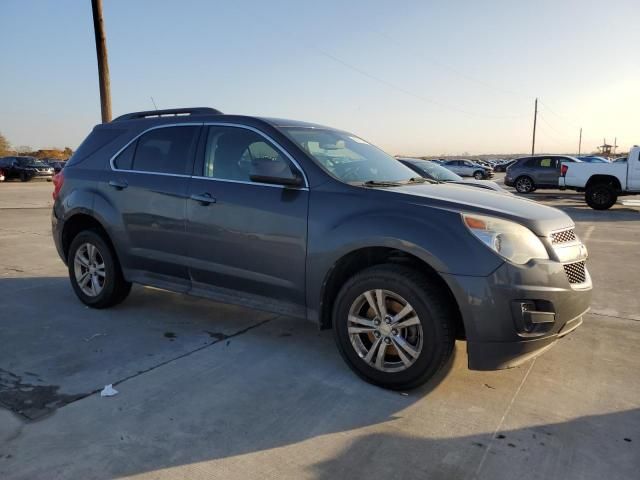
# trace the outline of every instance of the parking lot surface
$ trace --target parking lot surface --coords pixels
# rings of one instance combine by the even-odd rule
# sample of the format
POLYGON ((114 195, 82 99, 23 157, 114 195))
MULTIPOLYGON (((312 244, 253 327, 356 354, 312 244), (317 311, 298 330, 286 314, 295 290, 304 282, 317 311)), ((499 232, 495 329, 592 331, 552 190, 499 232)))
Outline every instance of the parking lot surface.
POLYGON ((528 196, 565 210, 576 222, 578 233, 590 250, 588 266, 595 284, 592 310, 581 327, 540 357, 511 370, 475 373, 466 369, 465 343, 460 342, 445 372, 422 388, 408 392, 391 392, 366 384, 351 373, 337 353, 331 332, 321 332, 311 323, 137 286, 123 304, 103 312, 86 308, 75 298, 50 236, 51 183, 0 183, 0 479, 74 478, 273 478, 588 479, 636 479, 640 470, 640 278, 638 271, 640 208, 620 205, 602 213, 587 208, 579 194, 544 190, 528 196), (110 383, 120 394, 104 399, 98 392, 110 383))

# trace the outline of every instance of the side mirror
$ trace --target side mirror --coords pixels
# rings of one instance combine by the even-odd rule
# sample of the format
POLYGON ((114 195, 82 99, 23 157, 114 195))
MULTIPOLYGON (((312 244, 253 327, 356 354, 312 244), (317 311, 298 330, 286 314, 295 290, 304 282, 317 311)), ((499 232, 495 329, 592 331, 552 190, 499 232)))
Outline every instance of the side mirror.
POLYGON ((256 158, 252 160, 249 175, 251 180, 255 182, 297 187, 303 185, 303 177, 297 172, 293 172, 286 162, 279 160, 273 160, 270 158, 263 157, 261 158, 256 158))

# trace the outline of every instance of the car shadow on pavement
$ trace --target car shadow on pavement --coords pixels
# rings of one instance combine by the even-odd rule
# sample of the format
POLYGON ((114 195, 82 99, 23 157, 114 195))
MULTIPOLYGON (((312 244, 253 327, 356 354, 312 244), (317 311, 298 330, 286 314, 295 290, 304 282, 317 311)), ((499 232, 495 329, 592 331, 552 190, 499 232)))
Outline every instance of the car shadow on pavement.
MULTIPOLYGON (((388 422, 400 411, 431 393, 446 378, 456 361, 455 354, 431 381, 408 394, 388 391, 363 382, 350 371, 337 352, 331 331, 321 331, 312 323, 137 286, 125 303, 108 310, 87 309, 77 300, 65 277, 0 278, 0 291, 5 292, 0 320, 0 336, 5 344, 0 351, 0 405, 16 414, 38 438, 26 440, 28 448, 21 447, 21 436, 3 445, 0 427, 0 452, 11 456, 10 463, 21 466, 16 472, 30 472, 26 477, 45 476, 47 462, 55 463, 89 444, 106 448, 98 455, 122 455, 133 449, 140 452, 136 460, 123 463, 106 476, 130 474, 210 458, 232 456, 296 443, 314 437, 388 422), (99 392, 105 384, 113 384, 120 394, 110 399, 99 398, 99 392), (362 401, 375 398, 375 404, 363 409, 362 401), (206 447, 215 437, 219 442, 214 450, 206 447), (204 448, 192 449, 192 442, 202 442, 204 448)), ((96 473, 70 467, 69 476, 101 476, 96 473)), ((0 455, 0 473, 8 469, 5 458, 0 455)))
POLYGON ((493 433, 424 439, 398 434, 373 432, 361 435, 337 455, 310 467, 314 478, 330 480, 338 478, 361 479, 384 478, 473 479, 556 479, 560 480, 577 479, 611 480, 636 478, 640 469, 640 408, 626 411, 592 416, 579 417, 570 421, 528 426, 524 428, 506 429, 493 433))

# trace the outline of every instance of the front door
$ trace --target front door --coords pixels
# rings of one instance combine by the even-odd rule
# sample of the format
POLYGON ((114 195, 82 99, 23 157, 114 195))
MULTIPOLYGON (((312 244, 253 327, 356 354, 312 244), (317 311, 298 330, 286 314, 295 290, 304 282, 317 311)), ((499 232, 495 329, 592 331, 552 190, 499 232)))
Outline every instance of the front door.
POLYGON ((201 157, 197 159, 193 177, 190 182, 187 209, 188 251, 193 292, 221 300, 297 316, 305 316, 305 268, 307 237, 308 191, 307 187, 293 188, 276 185, 252 182, 249 177, 249 169, 253 160, 280 162, 273 165, 295 169, 282 149, 254 130, 237 126, 210 126, 205 133, 201 157))

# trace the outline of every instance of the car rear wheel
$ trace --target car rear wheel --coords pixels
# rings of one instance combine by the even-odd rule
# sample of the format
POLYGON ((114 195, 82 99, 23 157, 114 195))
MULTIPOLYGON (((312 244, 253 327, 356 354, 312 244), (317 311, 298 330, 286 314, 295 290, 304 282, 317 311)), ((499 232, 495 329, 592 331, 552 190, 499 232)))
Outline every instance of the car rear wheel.
POLYGON ((445 364, 453 349, 454 335, 452 324, 454 315, 452 306, 438 284, 415 270, 401 265, 386 264, 367 268, 347 281, 339 293, 334 306, 333 317, 334 334, 339 351, 351 369, 365 380, 385 388, 394 389, 410 389, 425 383, 445 364))
POLYGON ((585 201, 592 209, 601 210, 605 210, 611 208, 616 203, 618 195, 615 189, 610 184, 598 184, 590 185, 585 192, 585 201))
POLYGON ((533 181, 530 177, 526 176, 522 176, 517 178, 515 182, 515 186, 516 190, 520 193, 532 193, 535 189, 535 185, 533 181))
POLYGON ((125 281, 113 250, 98 231, 92 230, 86 230, 79 233, 73 240, 69 249, 67 260, 70 280, 75 293, 83 303, 93 308, 107 308, 123 301, 128 295, 131 289, 131 283, 125 281))
POLYGON ((473 178, 477 180, 480 180, 484 178, 484 173, 481 171, 477 171, 473 173, 473 178))

